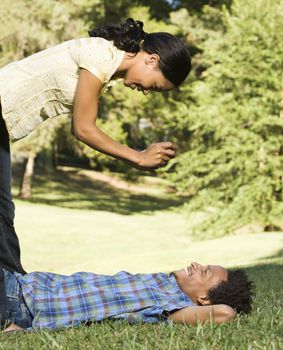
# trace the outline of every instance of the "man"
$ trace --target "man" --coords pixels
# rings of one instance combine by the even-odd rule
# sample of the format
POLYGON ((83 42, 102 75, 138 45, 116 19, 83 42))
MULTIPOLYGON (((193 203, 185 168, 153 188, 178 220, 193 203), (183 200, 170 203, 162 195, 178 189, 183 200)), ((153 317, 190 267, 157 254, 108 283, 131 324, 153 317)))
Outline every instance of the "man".
POLYGON ((243 270, 231 271, 217 265, 203 265, 193 262, 189 266, 171 273, 133 274, 123 271, 111 276, 82 272, 67 276, 43 272, 34 272, 23 275, 3 269, 7 294, 7 306, 6 331, 29 328, 43 328, 54 329, 84 324, 94 321, 101 321, 107 319, 123 319, 129 322, 166 322, 170 321, 188 324, 202 323, 211 320, 217 323, 227 322, 235 318, 236 314, 247 313, 251 312, 252 290, 252 284, 243 270))

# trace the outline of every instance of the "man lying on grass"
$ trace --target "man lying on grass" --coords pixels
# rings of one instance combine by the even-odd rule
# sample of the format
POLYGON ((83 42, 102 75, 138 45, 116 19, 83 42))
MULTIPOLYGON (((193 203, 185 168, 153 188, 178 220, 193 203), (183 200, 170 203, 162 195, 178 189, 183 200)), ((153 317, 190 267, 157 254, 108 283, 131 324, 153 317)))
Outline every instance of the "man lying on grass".
POLYGON ((180 323, 191 324, 213 320, 217 323, 227 322, 235 318, 236 313, 247 313, 251 312, 252 284, 243 270, 231 271, 217 265, 203 265, 193 262, 190 266, 170 273, 132 274, 123 271, 111 276, 82 272, 67 276, 43 272, 34 272, 23 275, 13 272, 4 271, 7 299, 7 321, 6 331, 20 329, 32 328, 36 329, 41 328, 54 329, 71 326, 76 326, 94 321, 99 321, 107 319, 125 319, 130 322, 165 322, 169 320, 180 323))

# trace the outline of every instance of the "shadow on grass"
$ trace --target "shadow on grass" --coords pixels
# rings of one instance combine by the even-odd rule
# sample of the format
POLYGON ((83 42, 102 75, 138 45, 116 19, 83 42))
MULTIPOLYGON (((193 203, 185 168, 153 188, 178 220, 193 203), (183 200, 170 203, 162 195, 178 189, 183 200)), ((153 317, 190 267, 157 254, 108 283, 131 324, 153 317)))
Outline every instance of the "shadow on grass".
MULTIPOLYGON (((283 247, 280 249, 274 254, 270 256, 264 257, 257 260, 260 263, 264 263, 271 264, 269 263, 275 264, 277 263, 283 265, 283 252, 283 247)), ((282 240, 282 244, 283 246, 283 242, 282 240)), ((282 265, 282 270, 283 268, 283 266, 282 265)))
POLYGON ((245 269, 251 279, 254 283, 255 288, 255 292, 254 311, 255 312, 257 308, 268 307, 272 304, 274 308, 280 310, 283 306, 282 290, 283 282, 283 247, 276 252, 269 256, 258 259, 255 265, 246 267, 245 269))
POLYGON ((256 265, 245 268, 249 278, 253 281, 255 293, 253 301, 253 309, 250 316, 241 320, 242 324, 249 327, 253 340, 255 336, 261 339, 258 343, 263 343, 266 339, 270 339, 270 345, 265 348, 269 348, 279 349, 279 343, 283 341, 282 334, 283 316, 282 318, 283 302, 282 294, 283 278, 283 250, 282 248, 273 254, 264 258, 259 259, 256 265))
POLYGON ((76 170, 66 172, 57 170, 50 174, 40 174, 36 176, 33 182, 33 197, 26 202, 44 204, 71 209, 94 210, 108 211, 126 215, 138 213, 149 214, 154 211, 170 209, 180 207, 186 202, 186 198, 181 198, 173 194, 159 195, 137 194, 124 190, 118 189, 102 181, 92 180, 87 177, 82 175, 78 175, 76 170))

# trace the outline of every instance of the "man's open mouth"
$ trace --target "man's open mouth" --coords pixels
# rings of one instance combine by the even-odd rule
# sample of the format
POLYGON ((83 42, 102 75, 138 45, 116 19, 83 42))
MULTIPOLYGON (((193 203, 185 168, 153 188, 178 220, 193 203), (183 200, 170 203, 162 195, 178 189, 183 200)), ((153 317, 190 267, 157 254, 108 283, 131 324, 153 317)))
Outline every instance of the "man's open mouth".
POLYGON ((193 270, 192 267, 187 266, 189 267, 185 268, 185 270, 188 276, 191 276, 193 274, 193 270))

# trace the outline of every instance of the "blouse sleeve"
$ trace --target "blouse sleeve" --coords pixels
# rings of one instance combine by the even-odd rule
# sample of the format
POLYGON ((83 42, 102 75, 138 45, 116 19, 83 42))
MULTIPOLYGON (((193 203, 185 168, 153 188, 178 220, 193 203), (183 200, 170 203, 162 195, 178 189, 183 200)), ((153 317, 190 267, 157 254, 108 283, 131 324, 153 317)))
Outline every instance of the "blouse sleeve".
POLYGON ((109 41, 102 38, 86 38, 88 39, 80 40, 81 44, 79 48, 77 57, 78 61, 78 67, 86 69, 94 75, 104 84, 109 81, 115 70, 115 48, 113 44, 109 41))

